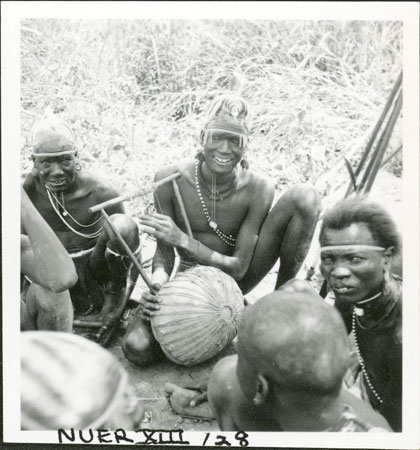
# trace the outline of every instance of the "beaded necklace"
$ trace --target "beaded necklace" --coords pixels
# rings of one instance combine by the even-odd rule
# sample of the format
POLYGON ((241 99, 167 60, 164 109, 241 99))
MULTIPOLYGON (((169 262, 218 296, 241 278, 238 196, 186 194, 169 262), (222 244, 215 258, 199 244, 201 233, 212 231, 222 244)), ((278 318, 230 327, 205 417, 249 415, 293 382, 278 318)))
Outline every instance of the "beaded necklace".
POLYGON ((362 371, 363 376, 365 379, 370 389, 381 405, 383 400, 374 387, 368 375, 365 365, 363 357, 362 357, 357 338, 356 329, 356 318, 357 316, 355 308, 353 306, 352 323, 352 332, 358 358, 362 371))
POLYGON ((46 190, 48 198, 55 212, 60 219, 66 226, 69 229, 77 235, 88 239, 92 239, 96 238, 100 235, 102 231, 103 225, 96 231, 92 233, 83 233, 78 231, 71 226, 64 218, 65 217, 69 218, 79 226, 83 228, 88 228, 93 226, 100 222, 104 218, 101 216, 95 221, 90 224, 85 225, 79 222, 65 209, 64 202, 64 196, 62 192, 62 202, 60 202, 54 192, 49 189, 47 185, 45 185, 46 190), (58 205, 63 209, 61 214, 57 206, 58 205), (54 197, 55 203, 53 200, 54 197))
MULTIPOLYGON (((209 213, 206 205, 200 188, 198 175, 199 165, 199 161, 196 161, 195 166, 195 181, 196 189, 203 211, 206 218, 210 227, 223 242, 232 247, 235 247, 237 239, 232 236, 233 235, 223 233, 218 226, 215 220, 216 219, 215 202, 215 198, 212 199, 212 217, 209 213)), ((212 189, 213 191, 213 184, 212 189)))

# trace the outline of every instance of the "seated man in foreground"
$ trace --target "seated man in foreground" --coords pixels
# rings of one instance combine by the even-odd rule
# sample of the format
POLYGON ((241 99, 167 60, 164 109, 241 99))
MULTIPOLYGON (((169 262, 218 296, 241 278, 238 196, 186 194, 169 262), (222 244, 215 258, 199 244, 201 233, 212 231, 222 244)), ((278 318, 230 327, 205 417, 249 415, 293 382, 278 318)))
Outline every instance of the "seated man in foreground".
POLYGON ((41 331, 37 332, 21 332, 21 375, 20 379, 21 407, 21 430, 51 430, 66 429, 64 436, 72 436, 71 428, 78 430, 112 429, 137 430, 144 412, 142 403, 138 402, 129 381, 128 375, 121 363, 109 352, 97 344, 82 337, 69 333, 41 331))
MULTIPOLYGON (((66 322, 57 325, 64 331, 72 331, 73 312, 68 290, 77 283, 77 275, 73 261, 68 254, 56 235, 41 216, 30 200, 25 191, 21 188, 21 274, 27 277, 39 286, 53 292, 63 299, 57 303, 57 308, 65 311, 57 312, 56 316, 66 322)), ((28 312, 26 303, 21 300, 21 330, 28 329, 36 329, 36 323, 34 323, 35 312, 28 312)), ((43 329, 49 329, 50 323, 44 323, 41 317, 38 326, 43 329)))
MULTIPOLYGON (((113 232, 104 221, 101 213, 90 214, 88 208, 118 196, 118 192, 109 184, 91 173, 82 170, 76 158, 75 136, 68 124, 53 115, 35 123, 32 130, 33 159, 34 165, 32 172, 26 177, 23 187, 36 209, 56 234, 64 247, 72 258, 77 270, 78 283, 69 290, 75 313, 86 315, 102 306, 102 317, 111 317, 113 308, 126 292, 126 277, 129 269, 124 252, 113 232)), ((26 293, 26 300, 29 329, 45 329, 59 331, 69 331, 69 296, 65 293, 59 293, 33 282, 26 293)), ((133 252, 139 249, 139 235, 138 228, 134 220, 124 214, 124 209, 121 203, 106 209, 112 221, 133 252)))
MULTIPOLYGON (((310 187, 298 186, 286 191, 273 207, 274 188, 269 181, 248 168, 245 156, 250 128, 247 103, 241 98, 231 95, 225 95, 215 99, 211 105, 201 135, 202 150, 195 160, 168 166, 158 171, 155 177, 155 182, 178 172, 182 175, 177 181, 193 235, 188 234, 186 225, 173 188, 170 184, 160 185, 155 194, 155 203, 160 213, 140 217, 142 229, 157 238, 157 250, 154 258, 152 282, 155 292, 168 280, 174 270, 175 248, 180 256, 179 271, 198 264, 216 267, 234 278, 244 294, 253 289, 264 277, 280 257, 281 264, 275 288, 296 275, 307 253, 320 209, 319 195, 310 187)), ((147 321, 159 308, 159 296, 144 292, 141 301, 141 311, 129 326, 123 345, 124 352, 128 359, 138 365, 148 364, 156 360, 159 352, 147 321)))
POLYGON ((320 236, 321 250, 321 271, 335 295, 335 306, 339 310, 354 341, 359 367, 356 383, 360 389, 362 397, 386 418, 394 431, 401 431, 402 425, 402 281, 391 272, 393 257, 400 252, 400 239, 395 224, 383 207, 367 199, 356 198, 344 199, 324 215, 320 236))
POLYGON ((244 430, 256 431, 367 431, 374 429, 381 431, 391 430, 386 421, 366 404, 343 388, 343 379, 349 365, 349 345, 344 323, 335 309, 322 300, 305 281, 295 280, 285 285, 277 291, 259 300, 245 311, 238 334, 237 349, 239 355, 229 356, 219 361, 212 372, 208 388, 209 402, 221 430, 228 431, 244 430))

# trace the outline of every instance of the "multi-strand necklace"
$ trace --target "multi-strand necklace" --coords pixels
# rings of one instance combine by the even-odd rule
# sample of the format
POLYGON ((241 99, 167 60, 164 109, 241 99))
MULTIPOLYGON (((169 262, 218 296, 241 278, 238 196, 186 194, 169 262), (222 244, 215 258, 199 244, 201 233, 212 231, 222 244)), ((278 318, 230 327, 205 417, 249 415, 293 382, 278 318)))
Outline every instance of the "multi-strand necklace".
POLYGON ((223 242, 232 247, 235 247, 237 239, 230 234, 226 234, 221 231, 216 221, 216 200, 219 196, 220 201, 223 199, 218 192, 216 188, 216 182, 214 177, 212 177, 212 185, 211 194, 210 198, 212 203, 212 214, 210 215, 207 207, 205 203, 203 195, 200 188, 198 173, 200 164, 199 161, 196 161, 195 166, 195 181, 196 189, 203 211, 206 218, 210 227, 223 242))
POLYGON ((54 210, 57 215, 66 226, 66 227, 77 235, 89 239, 93 239, 98 237, 101 233, 103 225, 96 231, 92 233, 83 233, 78 231, 69 224, 65 218, 72 220, 75 224, 82 228, 89 228, 97 224, 103 220, 102 214, 98 219, 93 222, 89 224, 82 224, 75 219, 69 212, 65 207, 64 198, 63 192, 61 192, 61 203, 60 201, 55 193, 46 185, 45 186, 48 198, 54 210), (61 207, 61 213, 59 207, 61 207))

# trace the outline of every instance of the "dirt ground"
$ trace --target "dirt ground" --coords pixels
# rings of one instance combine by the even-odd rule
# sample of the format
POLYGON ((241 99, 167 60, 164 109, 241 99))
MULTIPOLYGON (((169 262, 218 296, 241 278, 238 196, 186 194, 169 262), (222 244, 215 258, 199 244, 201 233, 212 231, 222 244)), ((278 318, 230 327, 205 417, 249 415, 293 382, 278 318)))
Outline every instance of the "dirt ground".
MULTIPOLYGON (((139 368, 130 363, 125 357, 122 351, 121 344, 124 331, 121 329, 108 348, 111 352, 118 359, 128 372, 130 384, 134 389, 136 399, 144 405, 145 411, 142 426, 152 429, 182 429, 188 431, 206 431, 219 430, 215 421, 206 421, 182 417, 173 411, 164 393, 164 386, 166 382, 182 385, 208 376, 216 362, 221 358, 234 352, 233 343, 224 349, 221 354, 206 362, 192 367, 183 367, 166 360, 150 367, 144 368, 139 368)), ((402 191, 401 180, 383 171, 378 178, 371 194, 372 199, 382 202, 386 199, 386 206, 401 229, 401 205, 402 191)), ((252 304, 261 297, 273 291, 278 269, 277 263, 270 272, 255 289, 246 296, 247 300, 252 304)), ((144 261, 154 255, 154 245, 146 239, 142 254, 144 261)), ((327 208, 343 196, 344 187, 335 192, 332 196, 324 200, 324 204, 327 208)), ((138 302, 142 292, 146 287, 143 281, 139 280, 131 298, 134 302, 138 302)), ((303 267, 303 273, 307 268, 308 262, 312 259, 317 250, 317 241, 315 238, 303 267)), ((315 288, 322 278, 317 270, 312 280, 315 288)), ((145 271, 150 275, 150 267, 145 271)))

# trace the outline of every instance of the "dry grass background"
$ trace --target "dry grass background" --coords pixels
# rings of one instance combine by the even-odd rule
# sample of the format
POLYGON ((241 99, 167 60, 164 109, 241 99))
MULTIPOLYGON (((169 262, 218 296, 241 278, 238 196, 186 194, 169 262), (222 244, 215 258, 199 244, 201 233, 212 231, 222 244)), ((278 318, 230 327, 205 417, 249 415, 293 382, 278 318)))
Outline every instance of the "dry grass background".
MULTIPOLYGON (((76 132, 81 160, 84 167, 103 173, 106 178, 126 192, 147 183, 162 164, 193 157, 199 148, 199 135, 203 111, 214 96, 232 87, 232 78, 236 79, 236 86, 250 102, 253 118, 252 139, 247 153, 251 166, 276 181, 278 193, 295 183, 308 182, 317 185, 327 205, 334 193, 342 196, 349 178, 342 162, 345 154, 355 167, 402 66, 402 23, 396 22, 217 21, 115 20, 103 21, 41 20, 22 21, 21 36, 21 82, 22 172, 30 170, 30 129, 34 120, 50 113, 56 113, 70 122, 76 132)), ((184 420, 170 411, 162 393, 165 380, 181 384, 209 373, 212 362, 188 371, 167 362, 139 371, 126 360, 118 341, 111 349, 127 370, 138 399, 145 401, 147 428, 208 430, 217 428, 215 424, 184 420)), ((251 302, 272 291, 276 275, 274 269, 247 298, 251 302)), ((394 131, 387 155, 402 144, 401 117, 394 131)), ((134 214, 142 210, 151 196, 127 202, 127 210, 134 214)), ((398 177, 402 170, 400 154, 385 169, 398 177)), ((379 188, 384 180, 389 193, 390 183, 380 175, 374 187, 379 188)), ((138 282, 135 293, 138 297, 146 286, 138 282)), ((319 274, 313 278, 314 285, 321 283, 319 274)), ((379 195, 387 195, 381 186, 379 195)))
MULTIPOLYGON (((75 20, 37 19, 22 21, 21 40, 22 170, 30 170, 30 129, 34 120, 48 113, 56 113, 71 123, 76 133, 83 166, 100 172, 124 192, 150 181, 159 165, 194 156, 199 147, 199 133, 203 112, 213 96, 232 88, 239 90, 250 102, 253 119, 252 138, 247 156, 252 166, 276 181, 279 192, 298 182, 308 182, 316 185, 324 196, 339 185, 349 182, 346 170, 340 162, 345 154, 355 166, 402 66, 402 22, 336 21, 233 21, 143 20, 75 20)), ((401 117, 397 123, 387 154, 395 150, 402 142, 401 117)), ((396 156, 386 169, 397 175, 401 174, 401 156, 396 156)), ((131 201, 127 209, 133 213, 140 212, 147 198, 131 201)))

